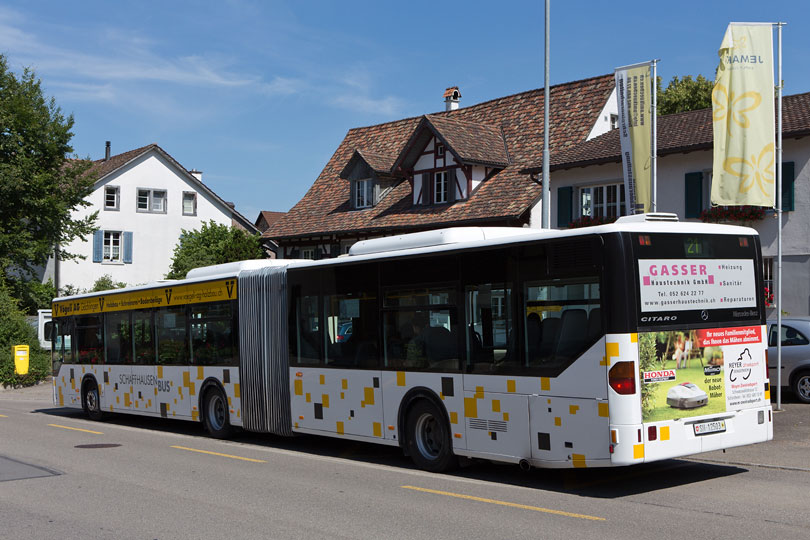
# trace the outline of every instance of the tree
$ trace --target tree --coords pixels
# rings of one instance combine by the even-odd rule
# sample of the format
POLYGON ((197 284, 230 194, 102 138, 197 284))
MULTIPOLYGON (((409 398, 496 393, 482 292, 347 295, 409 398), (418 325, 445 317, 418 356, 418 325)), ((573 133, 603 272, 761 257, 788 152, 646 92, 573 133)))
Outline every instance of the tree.
MULTIPOLYGON (((70 144, 74 120, 72 115, 65 117, 53 98, 47 99, 43 96, 40 80, 27 67, 19 77, 9 70, 6 57, 0 54, 0 280, 28 280, 33 276, 37 267, 43 266, 57 245, 65 245, 75 238, 86 236, 94 230, 95 213, 83 218, 73 218, 72 211, 91 204, 84 199, 92 192, 94 177, 88 171, 92 164, 89 160, 68 159, 74 150, 70 144)), ((75 260, 78 256, 61 250, 59 254, 61 260, 75 260)))
POLYGON ((27 322, 25 315, 19 308, 17 300, 13 298, 6 287, 0 282, 0 386, 32 385, 46 377, 50 371, 50 362, 49 355, 40 348, 36 329, 27 322), (12 354, 12 345, 29 345, 29 373, 23 376, 15 374, 14 361, 12 354))
POLYGON ((241 229, 217 223, 212 220, 203 224, 200 230, 182 231, 179 241, 174 250, 170 271, 166 277, 170 279, 183 279, 189 270, 200 267, 244 260, 265 258, 265 253, 261 246, 259 234, 250 234, 241 229))
POLYGON ((677 76, 673 77, 665 90, 661 90, 661 77, 657 81, 657 111, 659 115, 664 115, 707 108, 711 107, 711 95, 714 83, 700 75, 694 80, 690 74, 679 79, 677 76))
POLYGON ((87 292, 98 292, 102 291, 118 289, 126 287, 128 285, 124 282, 115 282, 110 274, 105 274, 99 278, 95 281, 93 287, 87 292))

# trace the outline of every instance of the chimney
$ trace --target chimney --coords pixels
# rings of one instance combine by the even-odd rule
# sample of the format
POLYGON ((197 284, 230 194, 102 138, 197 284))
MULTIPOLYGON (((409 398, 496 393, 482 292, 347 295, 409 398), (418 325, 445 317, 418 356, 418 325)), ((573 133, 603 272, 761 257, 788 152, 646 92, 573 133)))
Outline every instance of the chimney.
POLYGON ((459 89, 457 86, 446 88, 444 93, 445 103, 446 108, 444 109, 447 111, 457 110, 459 107, 459 102, 461 97, 459 89))
POLYGON ((111 149, 111 143, 110 141, 106 141, 105 148, 105 157, 104 161, 108 161, 110 159, 111 149))
POLYGON ((202 180, 202 171, 196 170, 197 169, 193 169, 188 172, 192 175, 199 181, 201 182, 202 180))

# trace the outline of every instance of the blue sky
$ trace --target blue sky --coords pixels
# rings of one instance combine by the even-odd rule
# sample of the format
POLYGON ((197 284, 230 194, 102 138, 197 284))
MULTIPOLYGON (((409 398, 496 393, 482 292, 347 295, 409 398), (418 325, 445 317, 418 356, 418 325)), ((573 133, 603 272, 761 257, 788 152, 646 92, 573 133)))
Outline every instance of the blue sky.
MULTIPOLYGON (((0 53, 5 54, 13 71, 31 66, 65 113, 75 114, 73 146, 79 157, 102 158, 106 139, 111 141, 114 154, 156 142, 187 168, 203 170, 203 181, 252 221, 260 210, 287 211, 304 195, 349 129, 443 110, 442 93, 447 86, 460 86, 462 107, 543 86, 544 1, 432 2, 224 0, 220 1, 58 2, 5 0, 0 7, 0 53)), ((612 72, 615 67, 659 57, 659 74, 665 81, 684 74, 713 76, 719 44, 729 21, 787 21, 783 35, 783 64, 786 95, 810 91, 810 73, 807 64, 810 11, 805 0, 767 2, 711 0, 589 2, 556 0, 552 2, 551 83, 557 84, 612 72)))

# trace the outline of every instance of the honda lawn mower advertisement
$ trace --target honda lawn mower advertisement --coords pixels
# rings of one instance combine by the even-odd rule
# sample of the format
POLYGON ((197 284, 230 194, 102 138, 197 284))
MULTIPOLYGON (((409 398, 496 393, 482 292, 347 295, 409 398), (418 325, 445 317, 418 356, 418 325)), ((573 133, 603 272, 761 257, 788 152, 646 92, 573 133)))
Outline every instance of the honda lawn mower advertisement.
POLYGON ((674 330, 638 333, 643 422, 653 422, 716 414, 766 405, 770 399, 765 364, 765 347, 761 326, 691 330, 674 330))

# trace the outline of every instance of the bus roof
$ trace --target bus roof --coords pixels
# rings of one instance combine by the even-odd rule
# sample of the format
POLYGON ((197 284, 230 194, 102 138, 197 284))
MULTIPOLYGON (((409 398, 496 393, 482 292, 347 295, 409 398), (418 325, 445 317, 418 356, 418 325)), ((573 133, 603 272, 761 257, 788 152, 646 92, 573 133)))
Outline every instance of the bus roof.
POLYGON ((348 255, 323 260, 293 259, 272 259, 241 261, 199 268, 189 271, 186 278, 181 280, 167 280, 114 290, 110 290, 58 298, 54 302, 72 298, 106 295, 122 292, 151 289, 171 284, 182 284, 236 277, 243 272, 274 267, 302 268, 361 262, 388 257, 401 257, 475 248, 513 244, 542 239, 557 239, 624 232, 693 234, 758 235, 755 229, 747 227, 696 222, 678 222, 675 214, 643 214, 621 217, 614 223, 566 230, 499 227, 459 227, 433 230, 360 241, 352 246, 348 255))

